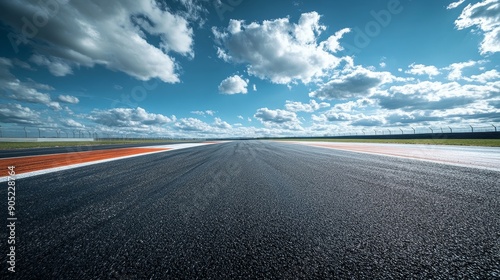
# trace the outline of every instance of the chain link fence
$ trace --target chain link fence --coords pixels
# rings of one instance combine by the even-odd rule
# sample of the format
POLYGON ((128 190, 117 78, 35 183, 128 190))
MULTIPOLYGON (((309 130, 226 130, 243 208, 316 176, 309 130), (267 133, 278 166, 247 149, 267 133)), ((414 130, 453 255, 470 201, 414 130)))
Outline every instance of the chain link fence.
MULTIPOLYGON (((166 135, 162 136, 136 132, 99 131, 90 129, 70 129, 47 127, 12 127, 0 126, 0 138, 61 138, 61 140, 71 138, 100 140, 105 139, 172 139, 173 137, 166 135)), ((358 129, 349 129, 326 132, 320 135, 326 137, 360 137, 367 136, 376 137, 380 136, 387 137, 404 135, 407 137, 414 135, 422 136, 427 135, 442 134, 479 133, 490 133, 498 132, 499 125, 492 124, 488 125, 448 126, 412 127, 413 126, 383 128, 379 127, 358 129)))
POLYGON ((90 129, 67 129, 44 127, 8 127, 0 126, 0 138, 37 138, 41 139, 46 138, 58 138, 62 140, 67 139, 92 139, 96 140, 111 139, 166 139, 169 137, 162 137, 154 135, 150 135, 141 133, 125 132, 120 132, 98 131, 90 129))
POLYGON ((500 128, 500 125, 493 124, 489 125, 472 125, 457 127, 448 126, 444 126, 414 127, 410 126, 408 127, 374 128, 368 129, 348 130, 336 132, 328 136, 361 136, 394 135, 427 134, 434 134, 457 133, 475 133, 494 132, 498 132, 498 128, 500 128))

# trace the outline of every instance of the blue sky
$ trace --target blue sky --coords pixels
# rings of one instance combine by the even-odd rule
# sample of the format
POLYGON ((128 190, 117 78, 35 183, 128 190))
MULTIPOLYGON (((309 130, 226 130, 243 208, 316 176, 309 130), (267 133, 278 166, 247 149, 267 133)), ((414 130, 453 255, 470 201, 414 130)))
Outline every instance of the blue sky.
POLYGON ((183 137, 243 137, 333 134, 337 132, 420 127, 487 125, 500 123, 500 0, 464 1, 419 1, 413 0, 335 1, 185 0, 159 1, 88 1, 44 0, 40 1, 2 1, 0 7, 0 70, 0 122, 3 130, 25 127, 42 128, 46 131, 83 131, 115 135, 183 137))

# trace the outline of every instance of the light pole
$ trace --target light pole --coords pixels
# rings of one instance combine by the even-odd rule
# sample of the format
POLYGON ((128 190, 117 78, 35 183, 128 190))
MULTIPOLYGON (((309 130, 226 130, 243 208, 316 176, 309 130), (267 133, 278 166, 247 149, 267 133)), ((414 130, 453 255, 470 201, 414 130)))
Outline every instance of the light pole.
POLYGON ((453 133, 453 131, 451 127, 449 126, 447 127, 450 129, 450 133, 453 133))
POLYGON ((416 131, 414 127, 411 127, 414 132, 415 135, 416 133, 416 131))
POLYGON ((25 137, 26 139, 27 137, 27 132, 26 127, 24 127, 25 137))
MULTIPOLYGON (((494 128, 495 132, 497 132, 497 127, 496 126, 492 124, 492 125, 494 128)), ((1 135, 1 134, 0 133, 0 135, 1 135)))

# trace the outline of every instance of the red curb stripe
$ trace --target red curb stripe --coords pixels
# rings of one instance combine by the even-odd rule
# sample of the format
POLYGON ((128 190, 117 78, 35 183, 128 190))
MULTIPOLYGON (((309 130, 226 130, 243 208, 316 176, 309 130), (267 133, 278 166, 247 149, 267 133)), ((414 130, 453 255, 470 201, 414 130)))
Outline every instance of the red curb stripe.
POLYGON ((15 166, 15 170, 16 174, 19 174, 64 166, 89 162, 126 156, 155 152, 172 150, 168 148, 125 148, 121 149, 115 149, 92 151, 45 155, 23 157, 17 158, 10 158, 0 159, 0 168, 6 171, 8 166, 15 166))

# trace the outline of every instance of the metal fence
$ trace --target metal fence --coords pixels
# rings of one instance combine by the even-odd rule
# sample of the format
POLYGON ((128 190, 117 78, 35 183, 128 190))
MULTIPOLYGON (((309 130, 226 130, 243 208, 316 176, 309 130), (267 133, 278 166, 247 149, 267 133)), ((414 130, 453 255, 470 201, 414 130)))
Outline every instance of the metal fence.
POLYGON ((87 139, 97 139, 95 140, 104 139, 167 139, 167 136, 150 135, 142 133, 126 132, 97 131, 90 129, 66 129, 46 127, 10 127, 0 126, 0 138, 59 138, 62 140, 70 138, 87 139))
POLYGON ((500 125, 492 124, 490 125, 471 125, 459 127, 446 126, 442 126, 436 127, 437 126, 419 127, 399 127, 381 128, 379 127, 371 129, 347 129, 332 133, 330 136, 361 136, 366 135, 366 136, 389 135, 398 135, 421 134, 434 134, 457 133, 475 133, 494 132, 498 132, 498 128, 500 128, 500 125))
MULTIPOLYGON (((156 135, 140 132, 120 131, 104 131, 89 129, 74 129, 47 127, 34 127, 4 126, 0 125, 0 138, 76 138, 83 139, 85 138, 98 140, 103 139, 171 139, 172 137, 168 135, 156 135)), ((382 136, 387 137, 399 135, 405 135, 410 138, 412 135, 441 134, 475 133, 498 132, 498 124, 481 125, 475 124, 466 126, 433 126, 425 127, 421 126, 391 127, 382 128, 380 127, 355 129, 352 127, 325 132, 317 131, 317 134, 312 136, 343 137, 355 136, 359 137, 368 136, 382 136)), ((240 135, 234 135, 236 138, 240 135)))

